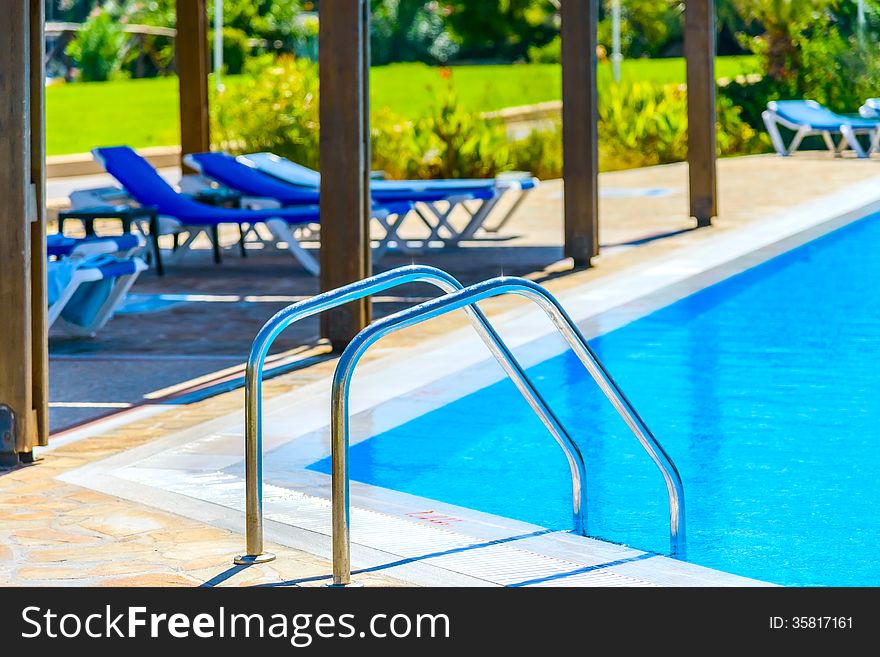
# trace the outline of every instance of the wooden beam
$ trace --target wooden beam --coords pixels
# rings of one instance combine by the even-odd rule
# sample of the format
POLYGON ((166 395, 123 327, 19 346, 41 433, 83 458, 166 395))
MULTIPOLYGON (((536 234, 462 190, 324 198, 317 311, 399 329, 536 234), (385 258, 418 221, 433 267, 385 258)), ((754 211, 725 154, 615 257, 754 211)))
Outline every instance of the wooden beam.
POLYGON ((45 83, 44 36, 45 0, 30 0, 30 179, 33 186, 34 212, 31 228, 31 268, 32 402, 36 417, 36 443, 43 446, 48 445, 49 426, 48 413, 48 357, 46 237, 45 134, 45 83))
POLYGON ((598 0, 565 0, 561 5, 563 121, 564 214, 565 256, 573 259, 576 266, 588 267, 599 251, 598 222, 598 121, 596 81, 598 0))
POLYGON ((206 0, 177 0, 177 31, 178 37, 175 41, 177 71, 179 82, 181 158, 187 154, 210 151, 208 76, 209 72, 209 53, 206 0))
POLYGON ((701 227, 710 225, 713 217, 717 216, 716 129, 715 93, 716 87, 714 69, 715 47, 715 21, 714 0, 691 0, 686 2, 684 48, 687 65, 688 132, 688 150, 690 213, 701 227))
MULTIPOLYGON (((320 200, 321 224, 320 284, 323 291, 345 285, 371 275, 371 261, 369 225, 370 220, 369 159, 369 4, 364 0, 323 0, 320 4, 319 40, 321 189, 320 200)), ((335 350, 343 349, 357 333, 371 321, 370 299, 363 299, 322 314, 322 335, 330 340, 335 350)))
POLYGON ((31 294, 31 232, 30 223, 33 218, 30 181, 31 176, 29 107, 30 67, 29 0, 11 0, 4 4, 4 17, 0 24, 0 104, 0 223, 0 296, 3 302, 3 312, 0 321, 0 461, 8 464, 18 462, 18 453, 29 453, 35 442, 35 416, 33 412, 31 294), (11 409, 13 420, 10 431, 4 429, 6 409, 11 409))

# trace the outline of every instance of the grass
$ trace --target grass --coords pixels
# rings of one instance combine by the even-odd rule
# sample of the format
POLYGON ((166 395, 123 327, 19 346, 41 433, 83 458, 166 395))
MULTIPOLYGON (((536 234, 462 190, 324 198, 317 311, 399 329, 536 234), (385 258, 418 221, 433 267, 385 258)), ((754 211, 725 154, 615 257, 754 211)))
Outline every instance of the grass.
MULTIPOLYGON (((47 153, 51 155, 86 152, 95 146, 121 144, 143 147, 177 144, 179 140, 177 79, 164 78, 50 86, 47 90, 47 153)), ((371 69, 371 101, 373 108, 390 107, 396 113, 411 117, 423 114, 435 95, 431 92, 452 83, 464 105, 476 111, 487 111, 561 98, 561 70, 558 65, 542 64, 464 66, 444 69, 418 64, 396 64, 371 69)), ((648 80, 664 83, 684 83, 685 67, 683 58, 624 61, 622 71, 623 80, 648 80)), ((716 60, 716 77, 730 77, 758 70, 755 57, 721 57, 716 60)), ((599 77, 611 79, 611 69, 606 61, 599 66, 599 77)), ((235 78, 226 78, 227 84, 235 84, 235 78)))

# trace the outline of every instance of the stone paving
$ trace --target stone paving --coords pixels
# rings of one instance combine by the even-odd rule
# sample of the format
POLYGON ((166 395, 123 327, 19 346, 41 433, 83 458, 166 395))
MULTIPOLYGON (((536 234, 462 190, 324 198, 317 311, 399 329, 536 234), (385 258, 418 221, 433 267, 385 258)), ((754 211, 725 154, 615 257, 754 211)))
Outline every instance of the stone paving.
MULTIPOLYGON (((272 544, 267 547, 283 557, 272 563, 248 568, 232 567, 231 557, 243 548, 243 536, 176 516, 171 509, 162 511, 57 481, 59 474, 242 408, 243 395, 240 389, 187 405, 164 405, 153 415, 121 415, 114 425, 98 423, 80 430, 86 438, 51 449, 34 465, 0 473, 0 584, 25 585, 190 586, 280 584, 320 585, 328 580, 329 564, 321 558, 272 544)), ((713 228, 693 231, 686 215, 686 169, 682 164, 603 174, 599 185, 610 194, 601 200, 603 254, 589 270, 573 271, 561 257, 561 183, 546 183, 524 203, 505 231, 513 240, 420 256, 414 260, 443 267, 468 282, 497 274, 500 268, 541 281, 553 292, 574 287, 650 258, 755 221, 767 221, 788 208, 879 175, 876 162, 809 154, 791 158, 760 156, 720 161, 720 214, 713 228)), ((189 315, 199 304, 180 305, 180 314, 165 312, 117 318, 79 354, 93 354, 99 368, 108 368, 101 356, 138 349, 157 331, 184 353, 216 349, 241 363, 255 329, 282 303, 253 304, 258 310, 240 313, 245 304, 210 304, 211 310, 189 315), (213 338, 202 343, 198 334, 209 333, 213 338), (193 324, 193 317, 203 317, 203 324, 193 324)), ((273 295, 307 295, 314 292, 316 282, 289 265, 283 276, 267 274, 273 255, 258 253, 242 262, 232 255, 221 270, 197 261, 163 279, 146 276, 135 292, 212 290, 227 293, 258 287, 273 295)), ((366 357, 372 359, 394 351, 417 349, 424 335, 437 335, 463 325, 465 317, 452 313, 422 326, 418 336, 408 330, 391 336, 366 357)), ((264 388, 267 398, 290 391, 333 373, 334 361, 324 358, 315 365, 269 380, 264 388)), ((282 348, 312 344, 301 356, 322 352, 313 323, 292 332, 282 348)), ((507 310, 520 301, 507 297, 489 300, 483 308, 490 315, 507 310)), ((357 576, 367 585, 390 586, 401 584, 378 571, 357 576)), ((404 297, 378 306, 379 315, 412 300, 404 297)), ((382 268, 396 266, 410 260, 397 256, 381 261, 382 268)))

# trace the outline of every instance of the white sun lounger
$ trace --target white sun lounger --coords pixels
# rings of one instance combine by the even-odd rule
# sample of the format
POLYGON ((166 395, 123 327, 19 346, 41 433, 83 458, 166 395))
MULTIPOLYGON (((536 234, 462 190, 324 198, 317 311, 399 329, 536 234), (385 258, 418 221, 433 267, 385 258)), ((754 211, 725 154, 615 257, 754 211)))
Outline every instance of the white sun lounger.
POLYGON ((124 259, 106 255, 82 257, 74 256, 61 258, 47 262, 48 301, 48 326, 51 327, 60 317, 78 334, 91 335, 98 331, 110 320, 141 272, 147 269, 147 265, 138 257, 124 259))
POLYGON ((785 100, 769 102, 767 108, 761 115, 776 152, 784 157, 795 153, 805 137, 817 135, 822 137, 828 149, 838 155, 849 146, 861 159, 867 157, 877 149, 880 138, 880 120, 846 116, 835 113, 813 100, 785 100), (796 132, 791 141, 786 147, 778 126, 783 126, 796 132), (868 135, 870 144, 866 151, 858 141, 858 135, 868 135), (840 135, 840 140, 836 145, 833 135, 840 135))

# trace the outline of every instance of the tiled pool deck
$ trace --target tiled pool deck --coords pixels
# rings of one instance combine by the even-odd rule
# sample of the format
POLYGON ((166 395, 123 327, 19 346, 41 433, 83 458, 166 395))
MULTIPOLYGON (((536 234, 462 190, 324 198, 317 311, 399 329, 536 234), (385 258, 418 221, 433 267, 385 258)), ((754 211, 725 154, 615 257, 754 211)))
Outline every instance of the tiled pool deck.
MULTIPOLYGON (((280 556, 275 562, 245 569, 231 567, 230 557, 242 549, 241 512, 208 493, 177 489, 168 472, 191 474, 202 466, 186 461, 189 456, 229 462, 241 460, 240 427, 241 389, 187 405, 145 405, 109 420, 60 435, 38 464, 0 475, 0 584, 192 585, 319 584, 327 580, 329 563, 311 553, 325 553, 326 540, 313 536, 298 539, 301 551, 274 542, 268 548, 280 556)), ((504 271, 528 274, 568 301, 611 308, 627 280, 631 290, 685 280, 700 263, 687 261, 687 253, 730 251, 730 258, 747 253, 751 245, 783 240, 786 230, 805 226, 806 213, 789 213, 794 204, 821 200, 812 209, 830 216, 880 196, 877 163, 810 155, 786 160, 773 156, 721 161, 721 215, 712 230, 686 231, 691 222, 684 216, 686 169, 677 165, 603 175, 602 243, 609 246, 593 270, 569 273, 557 264, 561 231, 561 186, 548 182, 524 204, 505 232, 522 237, 490 247, 493 258, 481 258, 488 247, 467 248, 418 260, 443 267, 469 281, 497 274, 506 257, 517 256, 504 271)), ((410 516, 407 531, 444 534, 436 553, 426 557, 421 544, 398 550, 355 547, 355 562, 372 568, 356 578, 369 585, 430 584, 447 577, 447 583, 583 584, 748 583, 609 544, 591 542, 590 555, 584 556, 584 540, 561 535, 516 538, 538 530, 516 522, 494 527, 495 519, 482 517, 456 518, 457 509, 430 510, 457 523, 450 529, 424 517, 410 516), (517 575, 472 570, 481 558, 485 562, 519 564, 517 575), (374 568, 395 559, 422 562, 416 566, 374 568), (477 558, 461 559, 461 551, 482 552, 477 558)), ((447 315, 421 328, 391 336, 367 356, 367 368, 384 369, 423 349, 425 339, 442 342, 465 326, 463 316, 447 315)), ((283 409, 293 394, 332 375, 332 360, 266 382, 267 408, 283 409)), ((389 500, 355 487, 355 516, 374 514, 373 525, 400 535, 401 519, 387 520, 389 500)), ((484 304, 489 316, 530 324, 520 302, 506 297, 484 304)), ((281 509, 267 504, 270 537, 292 545, 281 509)), ((136 321, 137 317, 122 317, 107 342, 125 339, 122 323, 136 321)), ((267 441, 290 439, 267 422, 267 441)), ((635 294, 627 311, 649 302, 635 294)), ((174 284, 148 279, 143 289, 174 284)), ((268 295, 273 293, 271 282, 255 281, 268 295)), ((229 346, 229 354, 245 352, 247 344, 229 346)), ((304 505, 296 507, 299 525, 307 514, 304 505)), ((315 282, 300 277, 304 295, 315 282)), ((304 333, 290 340, 309 341, 312 336, 304 333)), ((93 347, 100 356, 101 336, 93 347)))

